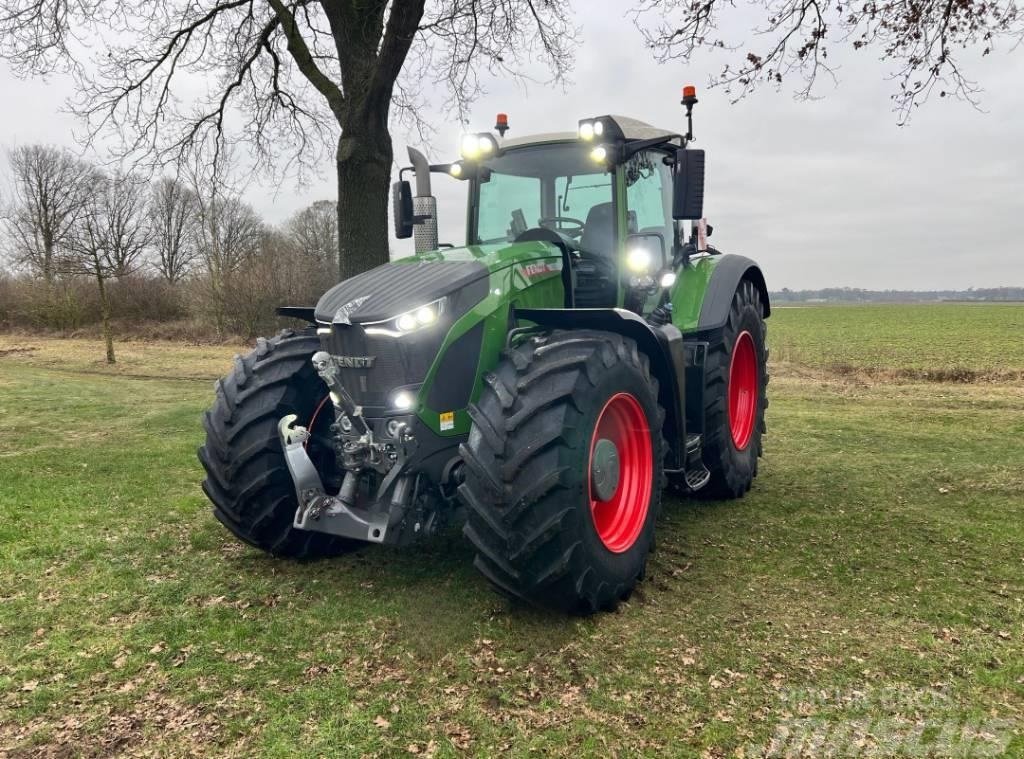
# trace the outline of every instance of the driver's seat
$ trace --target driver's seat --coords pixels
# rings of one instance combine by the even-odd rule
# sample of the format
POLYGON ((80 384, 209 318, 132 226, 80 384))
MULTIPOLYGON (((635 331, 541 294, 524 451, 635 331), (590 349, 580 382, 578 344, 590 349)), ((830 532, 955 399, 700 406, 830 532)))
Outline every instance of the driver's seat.
POLYGON ((575 265, 576 283, 574 290, 575 306, 582 308, 609 308, 615 306, 618 298, 614 213, 614 204, 610 202, 595 205, 589 210, 580 240, 580 259, 575 265))

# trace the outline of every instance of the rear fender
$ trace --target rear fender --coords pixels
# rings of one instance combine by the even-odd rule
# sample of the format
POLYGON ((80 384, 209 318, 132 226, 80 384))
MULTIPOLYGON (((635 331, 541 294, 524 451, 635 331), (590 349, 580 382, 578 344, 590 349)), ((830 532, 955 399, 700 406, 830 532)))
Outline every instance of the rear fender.
POLYGON ((516 319, 531 321, 541 326, 559 329, 590 329, 611 332, 633 339, 648 358, 652 374, 659 380, 659 403, 666 412, 663 433, 669 445, 669 457, 665 464, 667 469, 681 469, 685 458, 685 365, 682 333, 673 325, 654 327, 635 313, 621 309, 515 309, 516 319))

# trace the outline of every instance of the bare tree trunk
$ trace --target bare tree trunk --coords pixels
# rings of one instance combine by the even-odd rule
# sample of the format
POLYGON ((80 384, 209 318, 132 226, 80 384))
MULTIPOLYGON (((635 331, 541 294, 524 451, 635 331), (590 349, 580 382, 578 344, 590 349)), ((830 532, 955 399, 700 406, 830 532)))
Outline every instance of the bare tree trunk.
POLYGON ((98 263, 94 269, 100 298, 100 303, 102 326, 102 331, 106 348, 106 360, 108 364, 115 364, 115 357, 110 324, 110 309, 105 284, 105 278, 98 263))
MULTIPOLYGON (((388 208, 388 197, 392 157, 391 139, 387 129, 378 127, 372 135, 361 129, 344 127, 337 149, 338 201, 339 278, 343 280, 389 261, 388 208)), ((387 112, 380 121, 386 124, 387 112)))
POLYGON ((48 292, 54 283, 55 277, 55 268, 53 251, 54 247, 52 242, 48 239, 44 241, 43 268, 42 272, 44 281, 47 287, 48 292))

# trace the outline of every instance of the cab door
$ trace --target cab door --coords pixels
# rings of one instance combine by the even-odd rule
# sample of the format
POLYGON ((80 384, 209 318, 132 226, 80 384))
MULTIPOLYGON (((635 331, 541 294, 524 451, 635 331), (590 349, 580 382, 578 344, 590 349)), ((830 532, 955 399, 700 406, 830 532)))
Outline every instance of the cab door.
MULTIPOLYGON (((634 246, 645 247, 651 254, 651 268, 647 275, 654 276, 672 261, 676 240, 676 222, 672 219, 673 183, 671 168, 664 163, 667 153, 657 150, 648 150, 637 154, 620 168, 625 189, 625 212, 622 259, 625 263, 628 249, 634 246)), ((644 272, 631 272, 623 266, 623 286, 626 291, 625 302, 630 303, 629 290, 640 282, 644 272)), ((661 293, 656 290, 649 297, 643 298, 637 308, 645 316, 657 305, 661 293)))

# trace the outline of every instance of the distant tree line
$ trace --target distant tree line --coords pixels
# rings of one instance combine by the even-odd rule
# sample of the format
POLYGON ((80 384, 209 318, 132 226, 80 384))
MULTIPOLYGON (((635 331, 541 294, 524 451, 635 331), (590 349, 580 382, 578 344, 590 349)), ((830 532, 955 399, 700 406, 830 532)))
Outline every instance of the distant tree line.
POLYGON ((866 302, 893 303, 957 301, 1004 302, 1017 302, 1024 301, 1024 287, 978 288, 970 288, 966 290, 936 290, 924 291, 902 290, 873 290, 845 288, 827 288, 812 290, 792 290, 785 288, 779 291, 770 293, 771 301, 779 303, 802 303, 825 302, 851 303, 866 302))
POLYGON ((317 201, 277 227, 264 222, 222 172, 209 172, 201 165, 185 168, 177 177, 163 176, 147 181, 128 173, 108 172, 60 148, 27 144, 7 151, 10 188, 0 207, 0 327, 70 331, 99 326, 107 344, 107 361, 114 362, 113 334, 116 329, 149 330, 157 336, 251 337, 274 326, 274 306, 285 303, 308 304, 337 280, 337 215, 334 201, 317 201))

